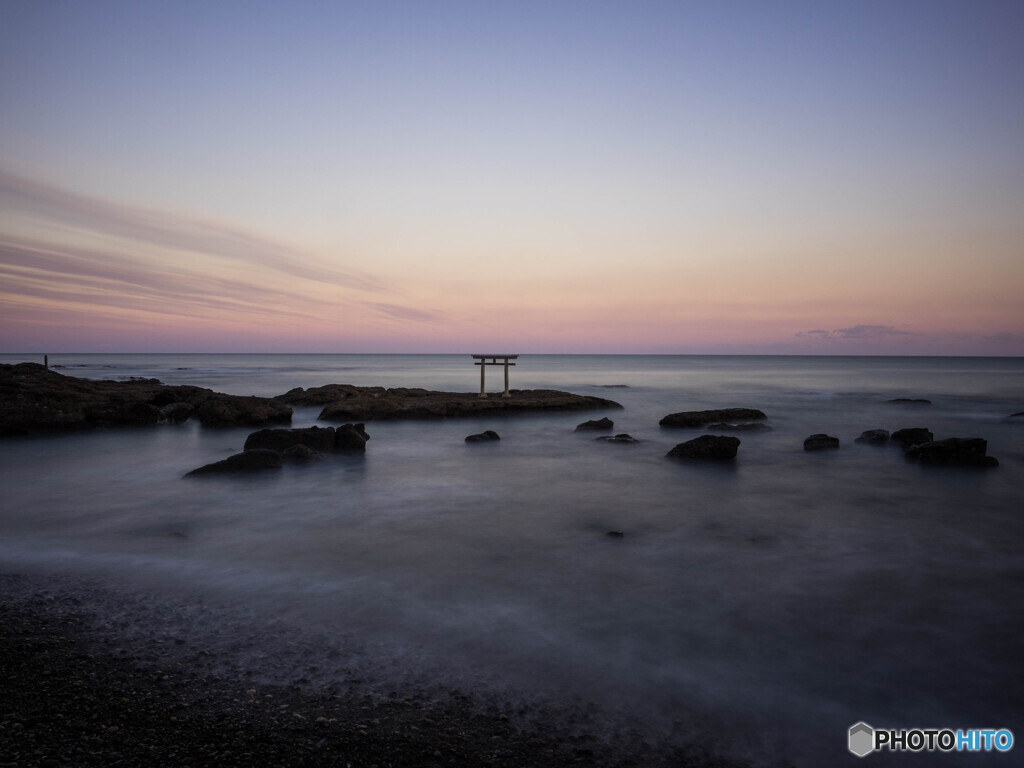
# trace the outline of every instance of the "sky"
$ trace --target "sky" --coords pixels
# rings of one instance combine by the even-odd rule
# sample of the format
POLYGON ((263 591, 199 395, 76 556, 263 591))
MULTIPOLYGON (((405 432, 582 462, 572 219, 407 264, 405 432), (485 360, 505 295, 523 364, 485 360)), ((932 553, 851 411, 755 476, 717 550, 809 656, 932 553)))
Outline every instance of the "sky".
POLYGON ((0 352, 420 352, 772 354, 1024 355, 1024 4, 1018 0, 754 1, 315 2, 0 0, 0 352))

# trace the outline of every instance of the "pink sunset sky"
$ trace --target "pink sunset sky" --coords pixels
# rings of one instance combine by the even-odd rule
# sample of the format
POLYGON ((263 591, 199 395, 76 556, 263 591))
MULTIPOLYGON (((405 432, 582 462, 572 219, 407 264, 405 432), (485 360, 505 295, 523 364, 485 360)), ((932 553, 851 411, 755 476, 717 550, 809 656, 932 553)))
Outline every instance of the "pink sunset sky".
POLYGON ((539 3, 131 3, 4 3, 0 32, 0 352, 466 352, 470 351, 650 353, 1024 355, 1024 5, 1013 2, 771 3, 553 2, 539 3))

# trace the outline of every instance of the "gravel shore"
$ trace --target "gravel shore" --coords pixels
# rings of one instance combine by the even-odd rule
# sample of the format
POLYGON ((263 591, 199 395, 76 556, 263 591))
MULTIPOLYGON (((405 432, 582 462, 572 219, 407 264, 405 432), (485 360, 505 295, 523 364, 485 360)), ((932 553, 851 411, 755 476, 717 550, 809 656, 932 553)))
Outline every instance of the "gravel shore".
MULTIPOLYGON (((578 713, 490 703, 460 691, 394 692, 381 696, 356 689, 330 692, 300 685, 267 684, 243 670, 224 674, 216 664, 186 663, 178 650, 191 640, 171 637, 127 638, 97 613, 97 603, 72 591, 32 577, 6 575, 0 579, 0 766, 71 768, 79 766, 338 766, 346 768, 445 766, 597 766, 689 766, 693 768, 734 768, 743 764, 721 760, 698 749, 652 744, 638 734, 605 734, 578 713)), ((191 647, 191 658, 202 660, 211 653, 191 647)))

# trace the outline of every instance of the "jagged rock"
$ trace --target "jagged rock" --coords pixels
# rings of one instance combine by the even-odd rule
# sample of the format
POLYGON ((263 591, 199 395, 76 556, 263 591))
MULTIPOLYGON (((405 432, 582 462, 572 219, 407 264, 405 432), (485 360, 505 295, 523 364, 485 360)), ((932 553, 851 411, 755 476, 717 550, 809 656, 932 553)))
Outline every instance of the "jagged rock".
POLYGON ((759 422, 751 422, 731 424, 729 423, 719 422, 707 425, 706 428, 710 430, 723 431, 771 431, 772 427, 766 424, 759 422))
POLYGON ((244 446, 245 450, 264 448, 281 452, 295 445, 304 445, 315 451, 330 452, 335 449, 336 438, 335 429, 331 427, 323 428, 315 426, 309 428, 299 429, 264 429, 249 435, 246 440, 244 446))
POLYGON ((17 365, 0 364, 0 435, 29 434, 39 432, 80 430, 110 427, 154 425, 168 421, 159 408, 172 402, 182 402, 194 405, 215 394, 209 390, 187 386, 167 386, 154 379, 135 379, 124 381, 83 379, 64 375, 36 363, 22 363, 17 365))
POLYGON ((500 436, 493 430, 487 430, 482 433, 470 435, 465 438, 465 442, 469 442, 473 443, 480 442, 487 442, 500 440, 500 436))
POLYGON ((335 429, 335 450, 350 452, 365 452, 365 444, 370 438, 365 429, 364 424, 360 423, 355 424, 347 423, 335 429))
POLYGON ((379 397, 387 394, 387 389, 383 387, 362 387, 340 384, 332 384, 308 389, 300 387, 295 388, 282 395, 278 395, 273 398, 288 405, 309 406, 323 406, 352 398, 379 397))
POLYGON ((805 451, 816 451, 830 449, 837 449, 841 446, 838 438, 822 433, 818 433, 810 436, 804 440, 803 446, 805 451))
POLYGON ((703 428, 715 423, 733 423, 757 421, 767 419, 766 415, 761 410, 746 408, 728 408, 712 410, 678 412, 666 416, 658 423, 662 426, 693 428, 703 428))
POLYGON ((287 447, 281 454, 282 459, 287 462, 300 463, 306 463, 318 460, 323 457, 321 453, 304 444, 297 444, 287 447))
POLYGON ((195 415, 203 426, 214 427, 255 426, 278 423, 287 423, 291 421, 292 409, 288 406, 272 399, 252 396, 237 396, 216 394, 205 401, 196 408, 195 415))
POLYGON ((606 417, 604 417, 598 420, 589 420, 578 425, 575 429, 575 431, 588 431, 609 430, 614 427, 614 422, 606 417))
POLYGON ((987 440, 980 438, 958 438, 954 437, 911 446, 906 452, 906 457, 919 461, 923 464, 977 467, 996 467, 999 462, 995 457, 987 456, 987 440))
POLYGON ((858 443, 865 443, 873 445, 884 445, 889 441, 890 433, 886 430, 882 429, 866 430, 854 441, 858 443))
POLYGON ((934 441, 934 436, 932 432, 925 428, 906 428, 898 430, 891 435, 891 439, 900 443, 905 451, 914 445, 918 445, 934 441))
POLYGON ((612 443, 633 444, 639 444, 641 441, 625 433, 621 433, 613 436, 602 436, 595 438, 596 441, 600 441, 612 443))
POLYGON ((737 437, 727 436, 703 435, 697 438, 678 444, 668 452, 667 456, 687 459, 706 460, 728 460, 735 457, 741 441, 737 437))
POLYGON ((887 403, 896 404, 919 405, 931 405, 932 403, 930 400, 921 398, 897 398, 886 401, 887 403))
POLYGON ((254 449, 235 454, 223 460, 202 466, 187 473, 185 477, 209 474, 246 472, 251 472, 281 468, 283 464, 281 456, 277 452, 267 449, 254 449))
POLYGON ((181 423, 185 421, 190 417, 194 410, 194 406, 186 402, 173 402, 160 407, 160 413, 162 418, 169 423, 181 423))

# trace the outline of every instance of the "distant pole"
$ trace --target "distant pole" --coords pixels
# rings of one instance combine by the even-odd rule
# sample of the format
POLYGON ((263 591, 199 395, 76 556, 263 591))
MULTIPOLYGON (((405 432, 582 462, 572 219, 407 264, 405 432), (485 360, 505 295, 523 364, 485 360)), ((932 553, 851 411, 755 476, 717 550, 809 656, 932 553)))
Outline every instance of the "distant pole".
POLYGON ((48 362, 48 356, 46 355, 44 355, 44 366, 47 370, 49 369, 48 362))
POLYGON ((485 379, 486 359, 481 359, 480 362, 481 370, 480 393, 478 397, 482 398, 486 398, 485 385, 485 379))

